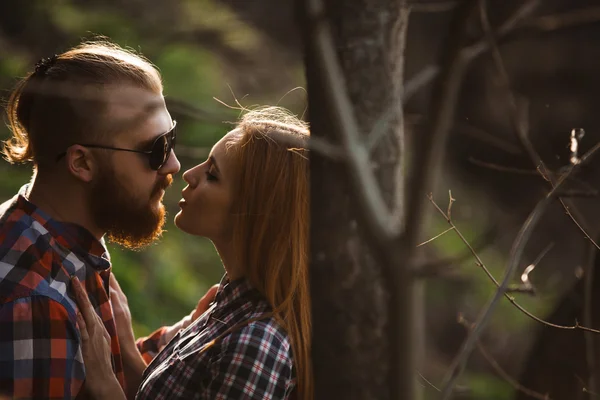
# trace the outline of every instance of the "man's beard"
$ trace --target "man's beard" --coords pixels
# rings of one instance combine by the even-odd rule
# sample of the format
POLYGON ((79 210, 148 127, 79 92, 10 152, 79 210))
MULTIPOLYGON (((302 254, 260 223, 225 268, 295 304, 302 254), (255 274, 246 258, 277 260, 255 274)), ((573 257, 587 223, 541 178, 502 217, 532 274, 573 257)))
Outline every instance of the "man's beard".
POLYGON ((173 182, 170 174, 155 185, 148 199, 141 195, 135 196, 129 189, 118 180, 112 168, 108 166, 102 166, 100 173, 100 179, 92 186, 90 203, 92 216, 96 225, 105 232, 108 240, 130 249, 139 249, 152 243, 162 236, 166 213, 164 205, 158 199, 161 190, 165 189, 173 182), (155 206, 158 201, 158 207, 155 206))

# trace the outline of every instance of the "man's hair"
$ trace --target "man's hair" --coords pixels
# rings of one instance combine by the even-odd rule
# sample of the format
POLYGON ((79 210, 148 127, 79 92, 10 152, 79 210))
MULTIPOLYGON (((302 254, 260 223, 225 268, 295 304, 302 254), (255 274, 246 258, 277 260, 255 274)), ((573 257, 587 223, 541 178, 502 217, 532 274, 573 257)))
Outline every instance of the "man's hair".
POLYGON ((106 91, 108 85, 130 86, 154 94, 162 94, 162 84, 159 72, 147 59, 129 50, 124 49, 115 44, 103 40, 83 43, 59 55, 43 60, 37 64, 35 69, 19 82, 9 98, 7 108, 8 122, 13 136, 4 143, 4 148, 2 152, 7 160, 12 163, 33 162, 38 168, 45 163, 54 162, 57 155, 71 145, 81 140, 88 142, 103 136, 118 129, 106 113, 109 103, 106 91))

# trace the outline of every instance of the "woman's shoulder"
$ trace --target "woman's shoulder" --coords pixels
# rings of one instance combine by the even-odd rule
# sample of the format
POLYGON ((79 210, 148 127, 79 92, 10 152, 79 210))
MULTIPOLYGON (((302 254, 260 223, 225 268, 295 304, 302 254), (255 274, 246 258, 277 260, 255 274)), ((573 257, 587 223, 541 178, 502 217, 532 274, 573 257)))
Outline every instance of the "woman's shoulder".
POLYGON ((248 347, 255 348, 258 353, 271 353, 275 352, 280 357, 291 358, 291 354, 292 350, 290 338, 286 331, 277 320, 274 316, 268 316, 264 318, 257 318, 239 327, 239 329, 234 330, 223 339, 223 347, 233 347, 239 349, 243 343, 248 347))

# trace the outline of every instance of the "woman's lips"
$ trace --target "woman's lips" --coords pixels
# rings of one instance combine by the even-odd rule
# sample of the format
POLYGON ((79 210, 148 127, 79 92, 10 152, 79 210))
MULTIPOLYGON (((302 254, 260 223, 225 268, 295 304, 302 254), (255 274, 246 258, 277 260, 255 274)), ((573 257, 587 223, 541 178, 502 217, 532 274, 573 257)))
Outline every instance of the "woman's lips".
POLYGON ((186 206, 186 202, 185 199, 181 199, 178 204, 180 208, 184 208, 182 207, 186 206))

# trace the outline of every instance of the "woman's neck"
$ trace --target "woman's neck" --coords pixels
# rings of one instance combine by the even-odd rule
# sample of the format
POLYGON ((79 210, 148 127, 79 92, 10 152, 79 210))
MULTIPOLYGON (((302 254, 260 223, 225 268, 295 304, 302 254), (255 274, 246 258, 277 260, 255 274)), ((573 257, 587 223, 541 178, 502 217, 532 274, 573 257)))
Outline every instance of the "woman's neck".
POLYGON ((221 259, 226 272, 230 282, 238 279, 244 276, 243 269, 239 262, 235 256, 235 252, 233 251, 231 242, 224 243, 212 241, 221 259))

